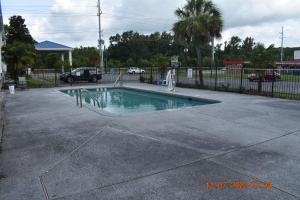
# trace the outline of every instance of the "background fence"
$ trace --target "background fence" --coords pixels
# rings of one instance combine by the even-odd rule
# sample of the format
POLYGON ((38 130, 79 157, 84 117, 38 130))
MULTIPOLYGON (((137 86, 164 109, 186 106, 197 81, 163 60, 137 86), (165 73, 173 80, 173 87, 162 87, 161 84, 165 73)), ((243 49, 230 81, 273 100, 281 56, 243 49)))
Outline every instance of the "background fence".
POLYGON ((43 85, 46 87, 56 87, 73 86, 87 84, 111 83, 114 83, 118 77, 121 72, 122 74, 122 81, 131 82, 136 82, 140 81, 140 76, 136 74, 127 74, 127 68, 117 68, 119 69, 115 69, 113 73, 109 73, 105 74, 102 75, 102 79, 96 83, 93 83, 85 81, 79 81, 68 83, 60 80, 61 73, 62 72, 57 70, 51 69, 36 69, 31 73, 30 77, 30 81, 34 82, 34 84, 39 85, 43 85))
MULTIPOLYGON (((233 69, 220 69, 202 68, 203 82, 201 85, 200 70, 196 68, 181 68, 176 71, 176 85, 179 87, 185 87, 205 89, 243 93, 263 95, 267 96, 294 99, 300 99, 300 69, 255 69, 251 68, 233 69), (189 69, 191 69, 192 73, 188 73, 189 69)), ((161 84, 165 78, 168 70, 171 69, 153 68, 144 68, 145 74, 141 75, 141 81, 144 82, 154 84, 161 84)))
MULTIPOLYGON (((251 68, 233 69, 220 69, 202 68, 203 80, 203 84, 201 84, 200 71, 198 68, 181 68, 176 71, 176 85, 179 87, 184 87, 215 90, 218 91, 226 91, 242 93, 263 95, 272 97, 276 97, 294 99, 300 99, 300 69, 255 69, 251 68)), ((123 73, 122 81, 129 82, 135 82, 139 81, 152 84, 161 84, 166 78, 167 73, 169 69, 154 67, 149 67, 147 68, 143 68, 146 72, 142 74, 127 74, 127 68, 123 68, 115 69, 114 73, 104 74, 101 81, 98 83, 114 83, 120 73, 123 73)), ((45 83, 49 87, 60 87, 73 85, 92 84, 85 82, 79 82, 67 83, 60 81, 60 77, 61 73, 55 70, 47 69, 41 70, 34 70, 31 75, 31 79, 45 83)))

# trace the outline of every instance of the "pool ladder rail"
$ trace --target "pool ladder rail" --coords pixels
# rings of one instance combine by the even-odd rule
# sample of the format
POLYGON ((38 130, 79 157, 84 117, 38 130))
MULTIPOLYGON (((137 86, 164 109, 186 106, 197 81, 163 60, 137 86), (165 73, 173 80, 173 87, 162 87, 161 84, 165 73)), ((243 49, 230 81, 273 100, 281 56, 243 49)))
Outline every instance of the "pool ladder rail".
POLYGON ((117 87, 118 83, 120 88, 120 86, 123 86, 122 78, 123 74, 121 73, 120 73, 117 78, 115 82, 114 83, 114 87, 117 87))
POLYGON ((84 93, 90 94, 89 95, 92 99, 95 107, 97 102, 98 107, 101 107, 101 101, 100 103, 96 95, 92 93, 86 89, 79 89, 76 93, 76 101, 78 106, 79 104, 81 109, 83 107, 83 103, 82 98, 84 95, 84 93), (79 95, 78 93, 79 90, 79 95))

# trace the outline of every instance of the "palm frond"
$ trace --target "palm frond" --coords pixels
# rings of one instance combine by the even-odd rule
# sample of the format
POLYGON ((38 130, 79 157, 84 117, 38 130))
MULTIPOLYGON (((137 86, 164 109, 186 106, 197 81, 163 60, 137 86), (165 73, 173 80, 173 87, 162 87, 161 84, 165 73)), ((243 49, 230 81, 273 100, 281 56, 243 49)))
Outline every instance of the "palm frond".
POLYGON ((175 35, 180 35, 181 39, 183 37, 192 38, 193 42, 199 41, 197 42, 203 43, 209 41, 213 37, 217 38, 221 38, 221 33, 223 29, 223 21, 221 12, 219 8, 210 0, 187 0, 187 4, 182 8, 177 9, 175 13, 180 19, 180 21, 174 25, 173 31, 175 32, 175 35))

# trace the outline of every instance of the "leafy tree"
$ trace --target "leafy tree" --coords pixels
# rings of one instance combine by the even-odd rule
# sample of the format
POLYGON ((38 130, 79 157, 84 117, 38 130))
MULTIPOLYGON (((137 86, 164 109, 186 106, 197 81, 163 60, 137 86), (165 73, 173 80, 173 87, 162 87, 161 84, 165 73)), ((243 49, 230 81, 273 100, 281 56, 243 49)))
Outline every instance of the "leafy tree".
MULTIPOLYGON (((270 45, 267 49, 263 44, 259 43, 254 47, 251 59, 251 64, 253 67, 261 69, 266 68, 273 68, 276 60, 276 54, 274 54, 276 50, 275 51, 274 45, 270 45)), ((262 84, 264 76, 264 71, 260 70, 258 70, 257 73, 259 78, 258 85, 258 91, 261 92, 262 90, 262 84)))
POLYGON ((138 64, 138 66, 142 68, 147 67, 148 67, 152 64, 151 63, 149 60, 145 59, 139 59, 138 64))
POLYGON ((205 67, 210 66, 212 66, 212 61, 210 57, 204 57, 203 60, 203 64, 205 67))
POLYGON ((222 44, 217 44, 215 47, 215 53, 216 63, 214 63, 218 66, 222 66, 223 64, 223 59, 224 61, 223 55, 222 44))
POLYGON ((13 16, 9 18, 9 26, 6 26, 6 40, 7 44, 11 44, 16 41, 24 42, 25 43, 32 44, 32 46, 35 42, 31 35, 30 34, 28 29, 26 25, 25 24, 25 19, 24 19, 20 16, 13 16))
POLYGON ((241 45, 242 39, 237 36, 232 36, 229 42, 225 42, 225 45, 224 52, 226 55, 226 59, 241 59, 241 45))
POLYGON ((29 65, 33 64, 36 56, 35 50, 33 45, 34 41, 27 28, 25 24, 24 25, 25 20, 20 16, 12 16, 9 20, 9 26, 5 26, 6 32, 6 46, 3 47, 3 54, 4 60, 8 65, 8 70, 12 75, 14 79, 17 79, 18 74, 24 67, 28 67, 29 65))
POLYGON ((26 68, 27 67, 34 63, 35 59, 36 56, 34 47, 30 44, 16 41, 11 44, 7 44, 7 45, 3 47, 3 57, 5 62, 10 64, 10 66, 9 70, 13 76, 14 79, 16 80, 20 72, 25 70, 26 68))
POLYGON ((154 55, 151 59, 151 63, 155 66, 168 66, 169 64, 169 62, 170 58, 162 54, 158 54, 154 55))
POLYGON ((131 67, 135 66, 135 62, 132 58, 128 58, 128 60, 126 62, 126 66, 131 67))
POLYGON ((241 52, 243 56, 243 57, 245 60, 249 60, 251 57, 252 52, 255 45, 254 38, 250 37, 246 37, 242 43, 241 48, 241 52))
POLYGON ((112 68, 121 68, 122 67, 122 63, 118 60, 112 59, 110 59, 107 64, 107 66, 109 69, 112 68))
POLYGON ((99 66, 100 60, 99 52, 97 48, 93 47, 81 47, 79 48, 75 48, 73 52, 73 66, 76 67, 95 67, 99 66))
POLYGON ((214 38, 220 38, 223 26, 223 22, 220 10, 217 7, 211 0, 187 0, 187 4, 181 9, 177 9, 175 13, 179 18, 178 22, 173 25, 173 30, 177 39, 190 49, 195 49, 197 56, 197 64, 200 70, 199 73, 200 85, 204 85, 203 73, 202 72, 202 52, 204 47, 214 38))
POLYGON ((274 45, 271 45, 267 48, 265 48, 264 44, 260 43, 259 43, 254 47, 253 52, 251 58, 251 65, 256 68, 266 68, 273 67, 275 63, 276 59, 275 53, 276 51, 274 47, 274 45))
POLYGON ((178 55, 184 49, 179 45, 174 42, 174 38, 171 34, 166 32, 160 33, 156 32, 149 35, 144 35, 131 31, 129 31, 122 34, 117 34, 114 36, 110 37, 110 45, 107 51, 108 58, 111 59, 118 60, 125 65, 124 66, 128 65, 127 60, 130 58, 134 60, 134 64, 138 64, 141 59, 147 60, 148 61, 152 59, 154 55, 161 54, 167 56, 178 55))
POLYGON ((52 53, 48 54, 45 58, 45 67, 48 69, 58 69, 62 64, 61 58, 60 58, 59 54, 55 53, 52 53))

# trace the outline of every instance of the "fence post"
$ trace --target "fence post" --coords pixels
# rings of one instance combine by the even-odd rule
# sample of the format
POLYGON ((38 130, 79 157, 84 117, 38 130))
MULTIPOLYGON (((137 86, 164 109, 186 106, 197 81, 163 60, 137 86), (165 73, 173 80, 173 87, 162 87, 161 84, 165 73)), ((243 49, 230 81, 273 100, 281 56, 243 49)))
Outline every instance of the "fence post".
POLYGON ((197 88, 198 86, 198 66, 196 66, 195 71, 195 84, 197 88))
POLYGON ((96 80, 95 84, 97 85, 98 83, 98 70, 96 66, 95 68, 96 80))
POLYGON ((57 70, 55 70, 55 87, 57 87, 57 70))
POLYGON ((242 94, 243 90, 243 80, 244 70, 242 66, 241 70, 241 74, 240 79, 241 77, 240 82, 240 91, 242 94))
POLYGON ((176 79, 177 78, 176 82, 179 83, 179 68, 177 68, 176 71, 176 77, 177 75, 176 79))
POLYGON ((151 70, 150 75, 150 84, 153 84, 153 67, 151 65, 151 69, 149 70, 151 70))
POLYGON ((73 81, 72 74, 72 70, 70 68, 70 72, 71 78, 70 85, 73 86, 73 81))
POLYGON ((141 70, 139 74, 139 82, 141 82, 142 72, 143 69, 141 67, 141 70))
POLYGON ((264 76, 264 74, 262 73, 266 72, 259 69, 257 70, 256 70, 258 74, 258 85, 257 92, 260 93, 262 92, 262 88, 264 76))
POLYGON ((218 68, 216 65, 215 70, 215 90, 217 90, 217 86, 218 76, 218 68))
POLYGON ((276 82, 275 71, 273 67, 272 74, 272 86, 271 93, 271 97, 274 97, 274 78, 276 82))

